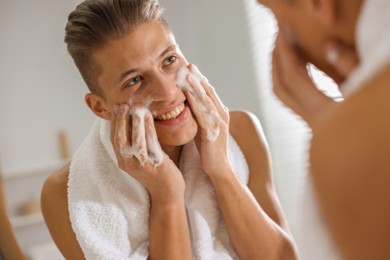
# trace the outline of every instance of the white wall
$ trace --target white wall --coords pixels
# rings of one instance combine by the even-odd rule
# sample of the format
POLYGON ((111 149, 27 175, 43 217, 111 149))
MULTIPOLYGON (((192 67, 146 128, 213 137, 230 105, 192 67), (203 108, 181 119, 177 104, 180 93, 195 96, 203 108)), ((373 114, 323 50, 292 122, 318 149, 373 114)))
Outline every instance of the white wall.
POLYGON ((60 158, 57 142, 57 134, 60 129, 65 128, 69 135, 72 149, 76 148, 86 133, 93 119, 91 114, 84 104, 83 98, 86 88, 67 52, 63 42, 64 28, 68 13, 72 10, 77 1, 28 0, 2 0, 0 4, 0 30, 1 34, 0 49, 0 125, 0 160, 5 174, 16 169, 21 169, 44 165, 60 158))

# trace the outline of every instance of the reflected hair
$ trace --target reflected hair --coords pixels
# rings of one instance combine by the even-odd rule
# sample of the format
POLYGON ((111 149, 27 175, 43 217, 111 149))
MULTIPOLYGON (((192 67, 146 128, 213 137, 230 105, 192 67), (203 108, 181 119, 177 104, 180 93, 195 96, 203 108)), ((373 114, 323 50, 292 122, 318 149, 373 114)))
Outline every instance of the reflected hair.
POLYGON ((98 64, 93 61, 93 52, 103 47, 112 41, 120 38, 129 33, 133 32, 141 24, 152 22, 158 22, 162 24, 168 29, 168 25, 162 16, 164 10, 159 4, 157 0, 86 0, 77 6, 74 11, 69 14, 67 23, 65 29, 65 41, 67 48, 90 91, 103 96, 101 89, 97 81, 97 78, 101 72, 98 64))

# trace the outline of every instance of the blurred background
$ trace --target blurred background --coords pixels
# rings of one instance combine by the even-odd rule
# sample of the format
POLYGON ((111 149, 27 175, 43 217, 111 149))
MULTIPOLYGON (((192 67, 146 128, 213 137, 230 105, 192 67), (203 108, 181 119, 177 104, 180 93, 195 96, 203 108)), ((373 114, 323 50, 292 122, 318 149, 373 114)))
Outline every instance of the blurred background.
MULTIPOLYGON (((87 89, 71 59, 63 42, 65 25, 69 14, 81 0, 0 0, 0 134, 0 160, 3 177, 7 208, 19 243, 29 259, 62 259, 53 244, 40 214, 39 203, 40 190, 47 175, 64 165, 80 144, 94 121, 94 116, 83 102, 87 89)), ((307 181, 306 164, 307 142, 310 138, 310 132, 304 123, 281 104, 274 96, 271 89, 270 60, 276 28, 273 16, 253 0, 179 0, 159 0, 166 9, 165 17, 173 29, 181 49, 190 63, 196 64, 216 89, 224 103, 231 109, 247 109, 258 116, 264 129, 272 155, 276 187, 294 236, 300 248, 305 246, 305 239, 302 235, 303 218, 302 199, 307 181)), ((312 72, 320 85, 334 87, 333 83, 316 71, 312 72)))

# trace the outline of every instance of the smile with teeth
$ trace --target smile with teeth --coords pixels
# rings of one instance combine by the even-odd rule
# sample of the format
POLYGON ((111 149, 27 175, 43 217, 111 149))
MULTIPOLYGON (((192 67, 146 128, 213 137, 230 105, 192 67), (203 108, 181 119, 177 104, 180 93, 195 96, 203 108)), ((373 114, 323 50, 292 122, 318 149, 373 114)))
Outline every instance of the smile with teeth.
POLYGON ((176 118, 183 112, 185 108, 185 104, 183 102, 182 104, 175 108, 175 109, 168 112, 155 118, 156 120, 160 121, 164 121, 176 118))

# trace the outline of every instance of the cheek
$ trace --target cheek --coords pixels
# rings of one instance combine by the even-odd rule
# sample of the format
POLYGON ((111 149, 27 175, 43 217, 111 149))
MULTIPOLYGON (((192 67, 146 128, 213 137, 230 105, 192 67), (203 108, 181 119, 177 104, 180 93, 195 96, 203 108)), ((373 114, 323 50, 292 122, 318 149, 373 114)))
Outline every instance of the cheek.
POLYGON ((136 103, 137 103, 137 100, 142 100, 142 98, 140 97, 136 97, 138 96, 133 93, 129 93, 129 91, 125 91, 127 90, 116 93, 113 93, 110 97, 109 101, 113 108, 115 105, 122 104, 127 104, 131 106, 136 103))

